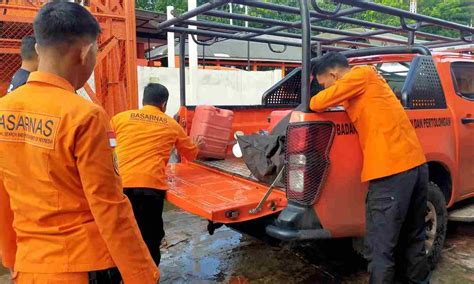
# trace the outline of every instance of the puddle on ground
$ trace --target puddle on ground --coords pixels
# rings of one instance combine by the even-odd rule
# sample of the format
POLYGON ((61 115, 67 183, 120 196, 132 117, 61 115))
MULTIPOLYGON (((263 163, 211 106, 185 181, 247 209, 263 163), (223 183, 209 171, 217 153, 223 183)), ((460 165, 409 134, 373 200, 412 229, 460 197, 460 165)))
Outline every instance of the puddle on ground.
MULTIPOLYGON (((167 236, 168 248, 164 251, 161 265, 162 275, 162 283, 319 283, 367 283, 368 276, 365 271, 367 264, 363 258, 352 251, 350 240, 331 240, 308 243, 288 244, 272 246, 224 227, 217 229, 214 235, 210 236, 206 231, 207 221, 198 218, 176 209, 171 208, 164 215, 167 236)), ((442 259, 433 275, 431 283, 474 283, 474 225, 460 224, 456 228, 449 231, 442 259)))
POLYGON ((208 235, 205 221, 178 210, 169 210, 165 215, 167 249, 164 249, 161 265, 162 275, 162 283, 278 283, 289 280, 294 283, 331 283, 340 282, 342 272, 350 276, 357 275, 365 265, 363 259, 355 254, 347 253, 350 249, 350 242, 343 243, 348 246, 347 251, 341 240, 326 243, 315 246, 309 243, 302 246, 294 246, 290 244, 272 246, 224 227, 217 230, 213 236, 208 235), (347 261, 354 261, 351 266, 343 266, 347 261), (329 269, 329 265, 335 269, 329 269), (336 263, 340 265, 332 265, 336 263))

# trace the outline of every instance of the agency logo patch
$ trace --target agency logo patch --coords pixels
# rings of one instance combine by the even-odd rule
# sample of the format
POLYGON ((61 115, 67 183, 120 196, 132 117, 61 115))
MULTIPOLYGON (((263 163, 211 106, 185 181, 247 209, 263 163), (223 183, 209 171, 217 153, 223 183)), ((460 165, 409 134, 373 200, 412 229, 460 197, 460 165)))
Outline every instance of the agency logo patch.
POLYGON ((6 141, 11 142, 24 143, 48 149, 54 149, 55 141, 60 122, 60 117, 51 116, 49 115, 29 112, 8 110, 0 110, 0 141, 6 141))
POLYGON ((168 121, 166 117, 161 115, 148 114, 135 112, 132 112, 129 117, 130 121, 136 121, 155 124, 160 124, 167 125, 168 121))

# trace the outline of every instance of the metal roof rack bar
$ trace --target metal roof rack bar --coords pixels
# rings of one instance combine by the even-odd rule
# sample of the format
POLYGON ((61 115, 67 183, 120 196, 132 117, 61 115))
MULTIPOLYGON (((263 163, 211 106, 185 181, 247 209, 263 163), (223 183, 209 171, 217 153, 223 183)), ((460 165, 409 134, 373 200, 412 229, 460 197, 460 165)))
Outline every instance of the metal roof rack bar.
MULTIPOLYGON (((225 24, 208 21, 200 21, 186 20, 182 22, 184 24, 201 27, 209 28, 222 29, 231 31, 244 32, 252 32, 261 31, 257 28, 247 27, 225 24)), ((301 39, 301 35, 296 33, 280 32, 270 32, 269 34, 281 37, 284 37, 296 39, 301 39)), ((360 42, 352 41, 337 41, 340 43, 347 44, 364 47, 369 47, 373 46, 372 44, 360 42)), ((320 41, 324 43, 333 41, 333 39, 323 38, 325 37, 312 36, 310 40, 316 41, 320 41)), ((247 35, 241 35, 241 40, 246 40, 248 39, 247 35)), ((399 43, 403 43, 406 41, 396 41, 399 43)), ((352 33, 350 34, 357 35, 356 33, 352 33)), ((383 38, 380 39, 383 40, 383 38)))
POLYGON ((368 1, 364 0, 332 0, 335 2, 349 5, 390 15, 397 16, 404 19, 410 19, 419 22, 429 23, 435 25, 442 27, 456 30, 469 32, 470 34, 474 33, 474 28, 471 28, 464 25, 455 23, 440 19, 432 17, 419 14, 412 13, 401 9, 390 7, 378 4, 368 1))
MULTIPOLYGON (((293 7, 277 4, 266 2, 250 0, 243 0, 237 1, 241 4, 257 8, 292 14, 299 14, 299 7, 293 7)), ((367 10, 363 8, 348 8, 348 9, 340 11, 335 14, 326 14, 311 10, 309 10, 310 16, 314 18, 325 19, 335 19, 340 17, 357 13, 367 10)))
MULTIPOLYGON (((408 32, 401 27, 397 27, 384 24, 370 22, 346 17, 343 18, 338 18, 338 20, 337 21, 349 24, 357 25, 362 27, 379 29, 382 30, 386 30, 388 33, 393 32, 400 33, 400 32, 404 33, 408 32)), ((442 40, 440 39, 450 40, 454 40, 453 38, 442 36, 424 32, 417 32, 417 35, 427 39, 435 39, 442 40)))
MULTIPOLYGON (((286 26, 285 30, 286 29, 294 28, 301 29, 301 22, 290 22, 286 21, 262 18, 251 16, 236 14, 220 11, 210 11, 203 14, 210 16, 229 19, 246 21, 251 22, 272 26, 278 25, 281 26, 286 26)), ((406 41, 399 40, 373 36, 369 33, 365 34, 364 33, 360 34, 355 32, 341 30, 316 26, 311 24, 311 29, 314 31, 318 31, 340 35, 349 36, 342 38, 337 38, 330 41, 332 42, 357 38, 363 38, 361 37, 372 38, 378 40, 386 41, 394 43, 405 44, 406 41)), ((271 28, 264 30, 263 29, 258 33, 245 35, 241 38, 245 39, 249 39, 262 34, 270 34, 272 30, 271 28)), ((373 35, 388 33, 392 31, 382 30, 376 30, 373 35)), ((398 31, 402 32, 401 28, 392 27, 394 32, 398 31)), ((446 39, 446 37, 439 36, 438 38, 446 39)), ((312 19, 313 22, 316 19, 312 19)))
MULTIPOLYGON (((256 36, 266 33, 281 31, 287 29, 287 27, 283 26, 276 26, 269 28, 258 33, 246 35, 246 37, 250 38, 256 36)), ((346 16, 357 13, 361 11, 361 9, 355 8, 351 8, 353 9, 348 9, 341 11, 340 11, 336 14, 339 16, 346 16)), ((301 21, 297 21, 291 24, 294 28, 301 27, 301 21)), ((321 19, 311 19, 311 22, 313 23, 323 20, 321 19)), ((311 26, 314 31, 313 27, 318 28, 315 26, 311 26)))
POLYGON ((375 54, 411 54, 415 53, 423 55, 430 55, 431 53, 429 49, 423 46, 394 46, 392 47, 381 47, 353 50, 343 51, 342 54, 349 58, 352 57, 356 57, 369 56, 375 54))
POLYGON ((428 45, 429 48, 433 48, 448 47, 453 47, 457 45, 466 45, 470 44, 464 41, 456 41, 458 42, 453 42, 432 44, 428 45))
MULTIPOLYGON (((377 35, 381 35, 390 33, 390 31, 382 30, 375 30, 369 32, 351 35, 346 36, 333 39, 327 43, 334 43, 343 40, 350 40, 356 38, 368 38, 372 39, 385 41, 388 42, 402 44, 406 44, 406 40, 399 40, 390 38, 382 37, 376 37, 377 35)), ((396 31, 393 33, 397 33, 396 31)))
MULTIPOLYGON (((183 33, 195 35, 199 36, 216 37, 245 41, 249 41, 241 38, 238 34, 233 34, 213 31, 207 30, 202 30, 196 29, 198 30, 184 28, 180 27, 172 27, 164 29, 167 31, 179 33, 183 33)), ((275 39, 254 38, 250 41, 256 42, 273 44, 300 47, 302 46, 301 42, 294 42, 275 39)), ((321 46, 327 50, 342 51, 346 50, 349 48, 338 47, 326 45, 321 46)), ((315 45, 318 43, 314 42, 312 43, 315 45)))
POLYGON ((181 15, 175 17, 159 24, 155 27, 159 30, 175 25, 179 23, 184 20, 191 19, 189 18, 195 17, 202 14, 207 11, 220 7, 233 1, 231 0, 216 0, 209 2, 202 5, 190 11, 186 12, 181 15))
MULTIPOLYGON (((310 16, 318 19, 329 20, 337 22, 347 23, 357 25, 363 27, 382 29, 390 31, 394 31, 409 32, 401 27, 398 27, 387 25, 369 22, 369 21, 360 20, 344 16, 340 16, 337 14, 333 16, 321 14, 315 11, 310 11, 310 16)), ((299 14, 299 8, 295 7, 291 7, 287 6, 264 2, 254 1, 239 1, 246 5, 258 8, 266 9, 293 14, 299 14)), ((446 39, 451 40, 451 38, 444 37, 433 34, 420 32, 418 35, 433 39, 446 39)), ((345 2, 349 2, 348 5, 352 5, 353 2, 361 2, 359 1, 343 1, 345 2)), ((406 11, 400 10, 405 13, 412 14, 406 11)), ((367 9, 363 9, 358 12, 364 11, 367 9)), ((333 0, 336 2, 341 0, 333 0)), ((463 25, 455 24, 461 26, 463 25)))

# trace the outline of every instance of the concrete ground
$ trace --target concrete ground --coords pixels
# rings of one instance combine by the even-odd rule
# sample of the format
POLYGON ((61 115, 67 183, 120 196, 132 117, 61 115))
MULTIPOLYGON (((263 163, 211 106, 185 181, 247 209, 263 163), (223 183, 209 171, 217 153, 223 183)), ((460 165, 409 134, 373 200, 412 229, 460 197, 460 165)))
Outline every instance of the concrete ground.
MULTIPOLYGON (((288 244, 272 246, 224 227, 216 230, 213 236, 208 235, 206 227, 208 222, 176 209, 165 212, 165 220, 167 235, 161 266, 162 274, 162 283, 319 283, 367 283, 366 262, 351 249, 351 243, 346 240, 333 240, 302 244, 288 244)), ((474 224, 457 224, 451 223, 442 258, 432 278, 431 284, 444 283, 474 283, 474 224)))
MULTIPOLYGON (((366 262, 352 251, 350 243, 345 240, 333 240, 313 243, 276 245, 272 246, 224 227, 217 229, 213 236, 208 235, 206 227, 208 222, 174 208, 170 207, 164 214, 167 236, 164 245, 162 262, 160 267, 162 272, 161 283, 367 283, 366 262)), ((451 223, 442 258, 433 276, 431 283, 474 283, 474 224, 459 224, 451 223)), ((0 271, 0 284, 8 283, 5 269, 0 271)))

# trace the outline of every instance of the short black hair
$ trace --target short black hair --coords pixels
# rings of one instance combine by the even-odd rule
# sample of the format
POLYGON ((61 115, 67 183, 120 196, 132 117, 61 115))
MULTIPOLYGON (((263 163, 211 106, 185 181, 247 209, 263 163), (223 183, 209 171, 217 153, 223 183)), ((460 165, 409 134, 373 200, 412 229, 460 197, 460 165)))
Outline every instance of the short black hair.
POLYGON ((143 105, 149 105, 160 106, 164 103, 168 101, 169 95, 168 89, 164 86, 160 84, 156 83, 150 83, 145 87, 144 92, 143 101, 143 105))
POLYGON ((21 45, 21 56, 22 60, 32 60, 37 58, 37 54, 35 48, 36 40, 34 36, 30 35, 29 36, 25 36, 22 40, 21 45))
POLYGON ((320 75, 324 73, 329 69, 337 67, 349 67, 348 59, 342 54, 338 52, 328 52, 325 54, 317 60, 315 68, 316 68, 316 75, 320 75))
POLYGON ((80 5, 75 3, 59 1, 55 1, 47 4, 41 8, 36 17, 33 24, 36 40, 40 46, 52 46, 66 44, 70 44, 82 38, 90 38, 91 42, 95 40, 101 31, 100 27, 97 21, 87 9, 80 5))

